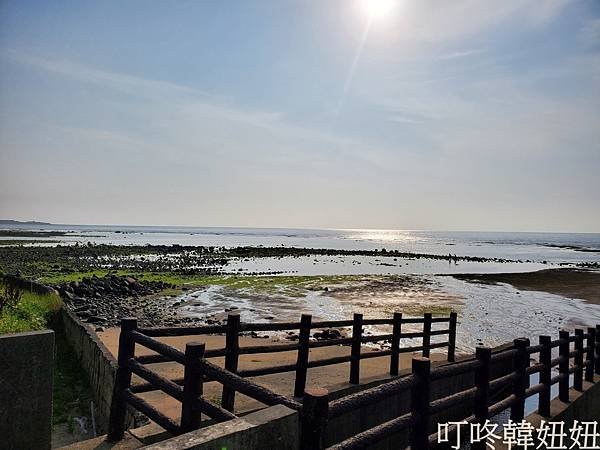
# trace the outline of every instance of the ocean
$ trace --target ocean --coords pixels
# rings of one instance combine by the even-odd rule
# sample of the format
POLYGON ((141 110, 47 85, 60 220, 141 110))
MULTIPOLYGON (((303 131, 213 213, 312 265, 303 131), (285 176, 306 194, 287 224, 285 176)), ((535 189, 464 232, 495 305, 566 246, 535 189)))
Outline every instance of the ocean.
POLYGON ((564 263, 600 262, 600 233, 491 232, 449 231, 326 229, 256 228, 212 227, 115 226, 109 225, 51 225, 17 226, 1 225, 0 228, 13 229, 64 231, 69 233, 64 236, 46 238, 50 240, 58 240, 68 243, 77 242, 84 243, 89 242, 101 244, 140 245, 150 244, 157 245, 222 246, 226 247, 249 246, 324 248, 351 250, 370 250, 377 249, 398 250, 404 252, 444 255, 473 256, 559 264, 564 263))

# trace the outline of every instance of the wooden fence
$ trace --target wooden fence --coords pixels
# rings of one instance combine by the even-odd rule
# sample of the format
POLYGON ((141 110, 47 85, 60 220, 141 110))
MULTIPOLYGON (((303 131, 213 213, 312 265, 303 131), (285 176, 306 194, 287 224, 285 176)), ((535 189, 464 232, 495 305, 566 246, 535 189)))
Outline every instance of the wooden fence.
MULTIPOLYGON (((411 450, 422 450, 435 446, 438 440, 437 433, 430 434, 431 415, 470 401, 471 414, 461 419, 468 423, 482 423, 510 407, 510 418, 517 423, 525 416, 525 399, 538 394, 538 413, 546 418, 550 416, 551 387, 558 382, 560 402, 569 402, 570 379, 573 374, 573 389, 583 391, 583 380, 594 382, 594 373, 600 375, 600 324, 595 328, 577 329, 573 335, 566 331, 560 331, 558 340, 552 340, 550 336, 540 336, 538 345, 530 345, 529 339, 515 339, 512 348, 493 354, 490 347, 477 347, 475 359, 433 368, 429 359, 420 357, 412 358, 412 375, 329 402, 325 389, 309 390, 305 393, 302 410, 302 449, 324 449, 323 437, 327 427, 328 420, 405 391, 411 391, 410 412, 361 432, 326 449, 331 450, 345 450, 366 448, 403 430, 408 430, 411 450), (443 398, 430 401, 430 382, 465 373, 474 373, 474 386, 443 398), (502 359, 511 359, 513 370, 509 373, 493 380, 490 375, 491 364, 502 359), (491 405, 490 392, 503 387, 510 389, 510 393, 491 405), (530 376, 539 372, 539 383, 530 386, 530 376), (530 365, 530 356, 538 354, 538 362, 530 365), (558 346, 558 357, 553 359, 551 351, 558 346), (558 374, 552 377, 552 369, 558 366, 558 374)), ((486 448, 485 440, 474 444, 471 448, 482 450, 486 448)), ((449 426, 450 434, 457 429, 449 426)))
MULTIPOLYGON (((566 331, 560 331, 558 340, 554 340, 549 336, 540 336, 538 345, 530 345, 529 339, 516 339, 511 347, 493 354, 490 347, 476 347, 476 358, 432 368, 429 358, 431 323, 435 321, 450 322, 449 333, 449 359, 453 360, 456 316, 437 320, 428 315, 419 319, 404 319, 397 313, 392 321, 394 332, 390 335, 362 337, 362 325, 389 324, 387 319, 364 320, 357 314, 353 321, 310 322, 310 316, 303 316, 301 323, 243 324, 238 317, 231 315, 226 326, 151 329, 137 328, 136 319, 123 319, 119 344, 118 368, 110 420, 109 439, 114 441, 124 437, 126 405, 132 406, 174 435, 198 429, 203 413, 218 422, 233 419, 233 398, 236 391, 268 405, 282 404, 300 412, 302 425, 302 449, 324 449, 323 439, 329 419, 363 408, 405 391, 410 391, 410 412, 363 431, 326 449, 334 450, 366 448, 403 430, 408 430, 411 450, 422 450, 435 446, 438 436, 430 433, 431 415, 468 403, 470 415, 462 419, 468 423, 482 423, 509 408, 512 421, 520 421, 525 416, 525 399, 538 394, 538 414, 550 417, 551 386, 558 384, 560 401, 569 402, 570 376, 574 390, 583 390, 583 380, 594 382, 594 374, 600 375, 600 327, 575 330, 573 335, 566 331), (412 358, 412 374, 332 401, 328 401, 328 392, 321 388, 305 390, 302 398, 289 399, 243 377, 296 370, 296 384, 306 382, 306 368, 349 361, 351 365, 351 379, 358 380, 360 359, 373 353, 360 354, 360 342, 376 342, 378 338, 391 339, 393 350, 374 352, 381 356, 391 355, 390 372, 397 373, 397 354, 402 351, 422 351, 425 356, 412 358), (298 362, 294 365, 242 371, 237 371, 238 355, 298 350, 298 362), (278 331, 300 328, 300 342, 273 346, 239 347, 238 336, 241 331, 278 331), (153 337, 217 333, 226 333, 226 348, 206 351, 204 344, 188 343, 184 353, 161 342, 153 337), (159 389, 182 403, 180 424, 165 416, 137 394, 159 389), (468 373, 473 374, 475 385, 443 398, 431 400, 431 382, 468 373), (342 359, 330 358, 324 363, 311 365, 308 361, 308 348, 326 345, 351 344, 353 356, 342 359), (310 329, 353 325, 353 337, 321 342, 312 342, 307 339, 310 329), (143 365, 174 360, 185 367, 183 380, 167 380, 143 365), (203 382, 216 381, 223 385, 222 405, 218 405, 202 397, 203 382), (508 359, 512 372, 492 379, 490 369, 493 363, 508 359), (423 345, 408 350, 398 347, 401 337, 422 337, 423 345), (401 323, 423 323, 423 331, 419 333, 401 333, 401 323), (136 343, 155 351, 155 355, 135 357, 136 343), (492 404, 490 393, 509 388, 510 393, 492 404), (210 362, 207 358, 225 356, 225 369, 210 362), (132 373, 146 380, 145 384, 131 385, 132 373), (530 375, 539 373, 539 383, 530 386, 530 375), (530 364, 531 356, 538 354, 536 364, 530 364), (559 357, 552 358, 552 351, 557 348, 559 357), (559 372, 553 376, 555 366, 559 372)), ((478 450, 485 449, 485 442, 477 442, 472 447, 478 450)))
POLYGON ((135 318, 122 319, 119 342, 118 367, 109 428, 109 439, 114 441, 123 438, 127 405, 133 406, 172 434, 180 434, 196 428, 200 425, 200 416, 202 412, 218 422, 234 418, 235 393, 240 392, 267 405, 282 404, 300 410, 301 402, 284 397, 246 379, 276 373, 295 372, 294 397, 301 398, 304 394, 308 368, 318 367, 350 362, 349 382, 355 384, 360 382, 360 361, 367 358, 390 356, 389 374, 398 375, 400 353, 421 351, 424 358, 429 356, 432 349, 447 347, 447 358, 451 363, 455 358, 456 332, 456 312, 446 317, 433 317, 429 314, 416 318, 407 318, 396 312, 391 319, 364 319, 362 314, 355 314, 352 320, 312 322, 311 315, 302 315, 300 322, 278 323, 242 323, 238 314, 229 314, 226 325, 209 325, 197 327, 139 328, 135 318), (238 371, 239 355, 297 351, 297 363, 238 371), (239 337, 242 332, 299 330, 298 342, 281 344, 239 347, 239 337), (225 333, 226 347, 206 350, 203 344, 189 343, 184 353, 154 338, 170 336, 195 336, 225 333), (182 403, 180 424, 175 422, 150 405, 138 393, 161 390, 182 403), (146 366, 171 361, 184 365, 184 378, 170 380, 162 377, 146 366), (338 345, 351 345, 351 355, 309 360, 310 349, 338 345), (310 340, 311 330, 352 326, 352 336, 318 341, 310 340), (202 384, 209 381, 217 381, 223 385, 221 405, 217 405, 202 397, 202 384), (363 335, 363 326, 390 325, 393 333, 380 335, 363 335), (362 343, 391 342, 390 349, 362 353, 362 343), (156 354, 135 357, 136 344, 152 349, 156 354), (401 339, 422 339, 421 346, 401 347, 401 339), (403 332, 404 324, 422 324, 422 332, 403 332), (225 357, 224 368, 210 363, 207 358, 225 357), (449 337, 445 342, 431 343, 431 337, 445 335, 449 337), (146 382, 131 385, 132 373, 140 377, 146 382), (448 328, 433 330, 432 324, 447 324, 448 328))

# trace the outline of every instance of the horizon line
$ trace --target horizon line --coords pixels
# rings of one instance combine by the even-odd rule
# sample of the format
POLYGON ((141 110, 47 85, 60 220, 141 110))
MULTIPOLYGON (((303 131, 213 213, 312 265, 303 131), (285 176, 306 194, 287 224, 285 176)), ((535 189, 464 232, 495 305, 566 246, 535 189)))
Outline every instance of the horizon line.
POLYGON ((495 230, 473 229, 431 229, 425 228, 421 229, 401 228, 359 228, 353 227, 349 228, 297 226, 293 227, 279 226, 236 226, 228 225, 222 226, 208 225, 187 225, 125 224, 105 224, 83 223, 56 223, 34 219, 28 220, 6 219, 0 219, 0 228, 3 221, 10 221, 25 225, 30 224, 61 226, 113 227, 145 228, 189 228, 212 229, 246 229, 287 230, 314 230, 327 231, 388 232, 445 232, 468 233, 505 233, 550 234, 600 234, 600 231, 556 231, 524 230, 495 230))

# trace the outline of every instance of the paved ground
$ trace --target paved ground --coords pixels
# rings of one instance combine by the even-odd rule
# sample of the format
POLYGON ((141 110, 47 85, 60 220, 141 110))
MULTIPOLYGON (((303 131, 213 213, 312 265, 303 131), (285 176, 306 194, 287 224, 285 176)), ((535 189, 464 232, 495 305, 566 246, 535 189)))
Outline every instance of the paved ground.
MULTIPOLYGON (((349 363, 309 369, 306 387, 322 387, 330 389, 347 383, 350 369, 349 363)), ((240 356, 239 369, 248 369, 296 363, 296 351, 278 353, 245 355, 240 356)), ((252 378, 253 381, 288 397, 293 395, 295 371, 252 378)), ((389 356, 361 360, 361 382, 386 378, 389 371, 389 356)), ((177 401, 159 391, 140 394, 149 402, 172 418, 179 419, 181 404, 177 401)), ((196 341, 205 343, 207 349, 224 348, 224 336, 194 336, 160 338, 158 339, 183 351, 187 342, 196 341)), ((312 349, 310 353, 310 361, 349 354, 350 349, 347 345, 312 349)), ((183 377, 182 366, 176 363, 162 363, 149 366, 152 370, 169 379, 183 377)), ((117 356, 119 328, 112 328, 98 334, 109 350, 117 356)), ((236 413, 258 408, 263 404, 240 394, 236 394, 236 413)), ((219 402, 223 385, 213 382, 204 384, 204 395, 209 400, 219 402)), ((270 345, 275 342, 270 339, 260 339, 248 337, 240 337, 240 346, 270 345)), ((409 368, 411 364, 411 354, 401 354, 400 369, 409 368)), ((136 355, 154 354, 151 350, 137 345, 136 355)), ((432 360, 443 360, 446 354, 432 354, 432 360)), ((223 358, 215 358, 210 362, 223 366, 223 358)), ((142 381, 134 376, 134 383, 142 381)), ((281 341, 278 343, 289 343, 289 341, 281 341)), ((365 349, 364 352, 376 350, 365 349)))

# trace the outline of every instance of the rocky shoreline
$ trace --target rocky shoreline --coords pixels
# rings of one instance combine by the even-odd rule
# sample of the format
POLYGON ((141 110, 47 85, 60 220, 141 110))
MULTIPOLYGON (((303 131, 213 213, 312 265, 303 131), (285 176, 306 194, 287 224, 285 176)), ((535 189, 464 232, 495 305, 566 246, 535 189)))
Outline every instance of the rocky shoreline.
POLYGON ((74 312, 83 321, 96 326, 97 331, 101 331, 106 327, 118 326, 121 317, 136 316, 142 326, 170 326, 186 324, 197 320, 188 318, 184 319, 178 316, 176 311, 154 295, 175 286, 159 281, 139 281, 132 277, 113 275, 102 277, 93 276, 68 283, 63 283, 53 286, 59 293, 63 299, 65 306, 74 312))
MULTIPOLYGON (((122 317, 133 316, 137 318, 140 325, 149 327, 158 326, 180 326, 204 324, 225 324, 226 318, 218 319, 213 315, 209 315, 204 318, 182 317, 176 311, 181 302, 168 302, 164 295, 158 295, 168 289, 175 289, 173 285, 160 281, 148 281, 138 280, 130 276, 118 276, 113 274, 102 277, 87 277, 81 280, 68 283, 62 283, 52 286, 60 295, 63 299, 65 306, 72 311, 83 321, 92 325, 97 332, 101 332, 110 327, 118 327, 122 317)), ((311 337, 316 340, 340 339, 345 336, 345 331, 337 329, 316 330, 311 337)), ((299 339, 298 333, 289 330, 282 338, 291 341, 295 341, 299 339)), ((244 335, 254 338, 264 339, 271 336, 254 332, 250 332, 244 335)), ((228 312, 235 312, 236 307, 224 310, 228 312)))

